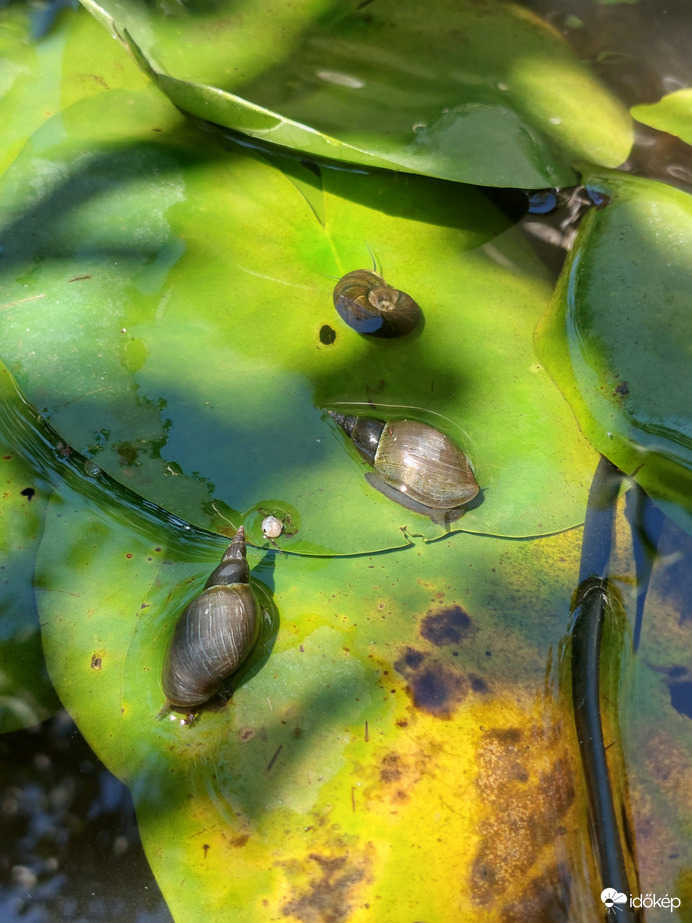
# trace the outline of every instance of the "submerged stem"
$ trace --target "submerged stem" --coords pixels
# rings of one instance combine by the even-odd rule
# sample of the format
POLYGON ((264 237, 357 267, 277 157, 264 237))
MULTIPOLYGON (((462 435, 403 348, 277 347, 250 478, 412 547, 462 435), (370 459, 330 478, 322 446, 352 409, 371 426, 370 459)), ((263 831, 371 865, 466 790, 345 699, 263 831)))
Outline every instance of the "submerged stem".
MULTIPOLYGON (((584 529, 579 585, 576 595, 571 635, 572 696, 575 722, 589 801, 591 826, 603 888, 612 888, 626 895, 631 893, 617 812, 609 772, 601 718, 600 658, 604 621, 610 608, 608 578, 616 504, 624 475, 604 457, 600 459, 590 491, 584 529)), ((637 920, 641 917, 626 904, 618 905, 618 920, 637 920)))

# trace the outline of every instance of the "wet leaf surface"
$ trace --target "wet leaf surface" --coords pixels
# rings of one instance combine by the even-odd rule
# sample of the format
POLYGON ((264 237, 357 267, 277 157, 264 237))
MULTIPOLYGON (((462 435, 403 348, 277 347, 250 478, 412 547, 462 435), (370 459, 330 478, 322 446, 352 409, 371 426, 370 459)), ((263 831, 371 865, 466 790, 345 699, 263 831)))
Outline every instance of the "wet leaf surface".
POLYGON ((2 355, 25 393, 71 445, 144 496, 196 525, 230 533, 243 521, 253 542, 265 542, 258 527, 266 512, 279 514, 288 524, 280 543, 287 549, 323 555, 405 546, 408 533, 439 536, 445 528, 381 495, 365 481, 367 470, 326 416, 326 408, 350 401, 359 412, 389 418, 414 417, 446 431, 470 456, 483 494, 454 529, 518 536, 552 533, 580 523, 594 455, 532 352, 531 335, 548 295, 543 269, 504 214, 477 188, 391 173, 360 174, 320 169, 206 143, 151 87, 138 91, 110 90, 75 103, 38 130, 0 184, 4 215, 2 355), (358 335, 341 321, 332 304, 332 286, 344 271, 368 265, 373 253, 386 279, 417 297, 426 322, 406 338, 379 341, 358 335), (326 344, 320 334, 326 324, 335 332, 326 344))
POLYGON ((692 89, 686 88, 668 94, 655 103, 634 105, 631 109, 631 114, 636 120, 659 130, 677 136, 688 144, 692 144, 692 89))
MULTIPOLYGON (((521 542, 496 536, 547 533, 581 522, 595 455, 531 350, 531 332, 549 297, 547 275, 506 214, 476 189, 374 170, 360 175, 245 151, 186 125, 115 40, 83 11, 68 11, 36 42, 36 23, 49 8, 0 10, 0 48, 11 65, 0 109, 9 129, 0 162, 4 257, 0 303, 0 351, 28 396, 65 436, 49 431, 3 374, 0 426, 10 459, 0 453, 2 561, 17 577, 0 586, 0 605, 12 614, 0 643, 0 669, 21 709, 5 709, 7 724, 51 708, 52 692, 16 693, 41 671, 31 573, 47 507, 36 582, 46 657, 54 685, 96 753, 132 790, 148 858, 176 919, 384 920, 593 920, 602 912, 586 820, 586 801, 566 689, 564 649, 582 530, 521 542), (231 703, 188 727, 156 716, 163 702, 160 667, 176 617, 201 587, 239 522, 264 549, 250 549, 254 586, 267 613, 259 646, 230 686, 231 703), (445 428, 472 456, 485 496, 449 533, 377 493, 363 477, 368 472, 323 413, 340 401, 386 415, 404 413, 445 428), (426 325, 404 341, 371 343, 344 326, 330 304, 335 277, 376 261, 386 279, 416 296, 426 325), (262 540, 260 523, 268 512, 283 516, 285 556, 262 540)), ((692 667, 685 661, 689 562, 684 534, 664 530, 637 658, 625 654, 636 607, 628 534, 620 523, 614 574, 626 616, 603 650, 611 675, 606 704, 608 754, 624 802, 642 890, 692 897, 685 799, 692 667)), ((487 81, 447 114, 435 94, 413 144, 431 172, 444 171, 463 116, 479 127, 464 179, 526 184, 573 180, 572 156, 615 165, 629 150, 629 122, 550 31, 514 6, 484 4, 492 52, 473 64, 487 81), (515 67, 516 85, 498 86, 502 28, 520 41, 500 64, 515 67), (553 103, 566 106, 563 123, 551 123, 553 103), (516 87, 531 104, 517 116, 516 87)), ((612 309, 616 322, 588 355, 623 404, 637 373, 618 337, 630 322, 613 290, 637 300, 637 285, 657 308, 644 337, 669 317, 680 340, 687 231, 674 195, 629 177, 594 174, 591 188, 621 201, 589 217, 578 247, 589 273, 575 287, 595 310, 612 309), (618 277, 594 274, 591 248, 599 231, 618 277), (629 247, 617 250, 615 228, 629 247)), ((258 31, 249 6, 244 21, 218 22, 218 7, 168 11, 161 33, 142 26, 158 13, 124 4, 115 11, 155 65, 172 73, 158 84, 199 114, 232 113, 248 132, 267 133, 266 113, 184 80, 215 82, 235 39, 243 86, 271 94, 287 80, 286 52, 307 47, 329 24, 329 5, 318 2, 278 7, 258 31), (178 70, 191 49, 208 74, 178 70)), ((641 483, 673 503, 689 492, 680 418, 666 417, 662 457, 648 445, 641 483)), ((298 102, 346 123, 342 102, 357 91, 334 80, 336 62, 311 96, 315 60, 298 54, 298 102)), ((682 393, 659 364, 636 390, 664 403, 664 383, 674 405, 682 393)), ((289 123, 283 110, 273 129, 297 147, 326 137, 289 123)), ((368 83, 408 47, 385 23, 391 54, 367 63, 368 83)), ((350 138, 322 152, 372 160, 384 152, 350 138)), ((416 47, 395 79, 418 106, 416 47)), ((595 446, 604 420, 580 411, 566 378, 560 383, 595 446)), ((384 154, 394 166, 410 141, 414 114, 401 105, 408 122, 384 154)), ((632 449, 631 429, 615 403, 616 443, 632 449)), ((435 55, 432 83, 465 82, 435 55)), ((378 37, 387 5, 360 5, 378 37)), ((554 375, 564 340, 552 335, 545 359, 554 375)), ((390 125, 371 107, 367 137, 390 125)))
POLYGON ((628 474, 632 475, 672 518, 690 529, 692 466, 692 422, 689 398, 689 346, 690 330, 689 293, 692 282, 689 254, 692 243, 692 200, 687 193, 656 182, 620 174, 595 174, 587 176, 588 184, 603 205, 593 209, 583 222, 550 308, 537 331, 537 345, 540 357, 571 405, 582 428, 596 448, 628 474))
MULTIPOLYGON (((692 737, 689 714, 685 713, 691 664, 688 655, 692 622, 689 601, 689 580, 692 549, 690 536, 667 519, 661 536, 643 616, 641 642, 637 656, 626 650, 622 666, 620 694, 625 705, 618 719, 622 737, 633 825, 630 836, 636 847, 641 895, 677 897, 681 901, 680 908, 689 907, 692 896, 691 884, 692 854, 687 825, 687 804, 683 780, 692 759, 692 737)), ((627 572, 629 551, 626 537, 622 534, 613 568, 623 574, 627 572)), ((649 911, 654 920, 672 912, 669 908, 649 911)), ((630 619, 635 608, 629 604, 630 619)))
POLYGON ((510 3, 439 0, 431 8, 379 0, 376 4, 338 4, 324 0, 302 0, 289 6, 274 2, 254 8, 233 1, 202 8, 166 12, 125 0, 100 3, 85 0, 85 6, 111 30, 121 34, 166 95, 181 109, 260 140, 317 156, 368 166, 383 166, 459 181, 498 186, 536 187, 574 184, 573 160, 584 159, 613 168, 626 159, 632 140, 631 123, 625 110, 573 55, 557 33, 525 9, 510 3))
POLYGON ((62 698, 97 754, 132 788, 146 852, 175 918, 232 920, 241 906, 250 916, 282 915, 289 919, 368 920, 370 907, 382 901, 384 920, 398 920, 405 913, 451 920, 482 913, 501 920, 521 906, 594 909, 590 866, 583 864, 584 808, 568 715, 545 686, 545 658, 565 632, 569 594, 579 551, 580 530, 529 544, 462 535, 384 555, 322 559, 251 552, 252 576, 262 604, 278 613, 278 635, 269 634, 234 684, 233 699, 224 709, 204 711, 192 727, 156 717, 163 702, 160 678, 165 647, 177 616, 218 561, 224 543, 159 521, 152 512, 120 511, 97 483, 87 490, 70 477, 52 500, 38 569, 38 596, 50 673, 62 698))
POLYGON ((47 674, 41 645, 40 628, 33 587, 36 555, 42 535, 46 507, 52 489, 49 479, 36 466, 34 459, 26 456, 14 435, 16 428, 8 423, 8 400, 17 403, 17 397, 9 376, 3 368, 0 372, 0 609, 2 616, 0 623, 0 733, 36 725, 51 715, 60 705, 47 674))

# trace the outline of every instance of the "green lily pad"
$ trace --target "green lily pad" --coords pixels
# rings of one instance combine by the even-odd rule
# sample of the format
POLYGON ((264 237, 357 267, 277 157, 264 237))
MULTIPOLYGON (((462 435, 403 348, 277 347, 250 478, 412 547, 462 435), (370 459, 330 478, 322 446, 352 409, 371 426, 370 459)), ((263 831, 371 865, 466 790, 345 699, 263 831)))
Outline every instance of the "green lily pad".
POLYGON ((130 0, 84 1, 86 7, 112 31, 120 34, 169 98, 184 111, 260 140, 317 156, 368 166, 382 166, 469 183, 528 188, 575 184, 577 177, 571 165, 578 158, 613 167, 626 160, 633 140, 628 113, 589 72, 555 31, 522 7, 509 3, 441 0, 426 6, 379 0, 376 5, 349 3, 338 8, 326 0, 302 0, 289 6, 277 1, 241 13, 230 1, 204 9, 163 10, 130 0))
POLYGON ((59 10, 59 23, 51 24, 50 17, 56 13, 48 4, 12 4, 0 10, 0 58, 3 63, 3 73, 0 82, 0 124, 4 127, 0 149, 0 175, 15 158, 33 132, 56 113, 78 100, 101 92, 111 86, 138 88, 146 86, 147 78, 105 31, 80 8, 59 10))
POLYGON ((49 717, 59 706, 59 701, 47 674, 41 645, 40 630, 33 586, 36 555, 43 530, 45 512, 52 487, 45 471, 36 462, 36 452, 27 452, 27 432, 22 416, 22 403, 6 370, 0 366, 0 610, 2 614, 0 621, 0 734, 35 725, 49 717))
POLYGON ((229 531, 276 500, 297 512, 301 528, 281 540, 285 549, 324 554, 380 549, 408 543, 401 528, 433 537, 442 530, 425 516, 402 509, 364 482, 365 469, 330 423, 325 409, 344 402, 363 404, 365 414, 420 418, 448 431, 472 459, 485 501, 455 524, 464 530, 519 536, 556 532, 581 522, 594 457, 554 387, 533 356, 531 333, 548 300, 544 271, 525 242, 506 230, 511 222, 476 188, 403 174, 321 170, 205 143, 151 87, 138 93, 115 89, 72 105, 37 133, 0 185, 6 244, 2 256, 6 304, 0 316, 1 353, 25 394, 71 445, 148 499, 203 528, 229 531), (404 339, 378 341, 358 335, 341 321, 332 304, 332 287, 342 272, 369 265, 373 253, 389 281, 413 295, 423 308, 425 324, 404 339), (332 328, 334 341, 322 343, 321 328, 332 328))
POLYGON ((558 643, 568 619, 569 587, 577 566, 580 532, 574 531, 533 543, 499 541, 461 534, 387 555, 326 559, 249 551, 254 586, 279 612, 278 632, 250 663, 225 709, 203 712, 194 726, 156 717, 163 702, 161 675, 164 652, 178 614, 219 560, 224 541, 176 526, 148 506, 122 505, 104 482, 77 481, 68 470, 51 503, 36 577, 48 667, 62 699, 97 755, 131 787, 146 853, 174 918, 187 921, 283 918, 317 919, 315 905, 324 918, 363 922, 377 899, 390 908, 383 920, 434 918, 445 923, 491 911, 499 920, 537 888, 549 904, 561 890, 559 868, 568 862, 582 895, 598 895, 582 853, 585 813, 582 790, 570 767, 572 741, 559 706, 543 693, 547 647, 558 643), (503 858, 496 866, 499 883, 489 889, 485 869, 500 845, 503 858), (530 827, 505 820, 527 809, 535 821, 530 827))
POLYGON ((632 117, 642 123, 659 130, 667 132, 680 138, 688 144, 692 144, 692 88, 685 88, 668 94, 656 103, 634 105, 630 110, 632 117))
POLYGON ((692 286, 692 198, 684 192, 660 183, 627 175, 596 172, 586 176, 586 182, 603 206, 591 210, 584 220, 550 308, 537 331, 538 354, 574 410, 581 428, 597 449, 643 486, 671 517, 689 530, 692 526, 692 424, 689 377, 692 324, 688 299, 692 286))
POLYGON ((31 41, 33 17, 27 5, 14 4, 0 10, 0 54, 3 64, 3 71, 0 82, 0 122, 3 126, 3 143, 0 149, 0 175, 16 156, 26 139, 42 122, 59 108, 59 83, 54 78, 56 62, 61 57, 62 41, 48 41, 36 47, 31 41))

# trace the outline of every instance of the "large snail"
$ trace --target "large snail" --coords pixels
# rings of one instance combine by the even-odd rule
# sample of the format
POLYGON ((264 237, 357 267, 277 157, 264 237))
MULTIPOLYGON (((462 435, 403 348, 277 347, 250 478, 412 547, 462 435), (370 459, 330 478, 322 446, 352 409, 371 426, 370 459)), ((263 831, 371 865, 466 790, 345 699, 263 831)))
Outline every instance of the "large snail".
POLYGON ((370 270, 355 270, 342 277, 335 287, 333 295, 335 308, 344 321, 357 332, 377 337, 397 337, 408 333, 414 329, 422 315, 420 307, 409 295, 386 284, 382 277, 370 270))
POLYGON ((387 485, 416 503, 433 510, 451 510, 468 503, 479 493, 479 486, 466 456, 451 439, 431 426, 412 420, 402 420, 387 422, 373 418, 342 414, 329 410, 329 414, 350 437, 359 454, 373 466, 375 473, 387 485))
POLYGON ((250 652, 257 639, 260 621, 260 610, 250 585, 244 529, 241 525, 221 561, 206 582, 203 592, 188 605, 178 620, 166 654, 163 670, 163 690, 168 703, 175 708, 193 709, 212 698, 222 682, 238 669, 250 652))

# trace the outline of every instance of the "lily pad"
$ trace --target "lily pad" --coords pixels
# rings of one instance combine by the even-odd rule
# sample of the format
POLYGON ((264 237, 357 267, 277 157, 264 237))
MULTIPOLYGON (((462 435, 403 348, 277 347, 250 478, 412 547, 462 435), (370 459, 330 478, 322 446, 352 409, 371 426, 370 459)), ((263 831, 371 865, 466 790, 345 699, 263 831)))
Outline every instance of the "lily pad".
POLYGON ((33 18, 27 5, 14 4, 0 10, 0 53, 3 63, 2 79, 0 83, 0 122, 3 126, 3 143, 0 149, 0 174, 16 156, 28 136, 59 107, 59 84, 54 78, 57 60, 61 59, 62 41, 34 45, 31 40, 33 18))
POLYGON ((5 244, 2 256, 6 305, 0 316, 2 354, 24 393, 71 445, 148 499, 202 528, 231 531, 271 499, 297 511, 301 528, 281 541, 284 548, 313 553, 341 553, 407 544, 401 527, 433 537, 442 530, 425 516, 403 510, 365 483, 365 470, 330 424, 325 409, 344 401, 361 403, 364 413, 435 420, 471 457, 485 500, 455 525, 466 530, 518 536, 550 533, 580 523, 594 458, 532 350, 532 330, 549 297, 544 271, 525 242, 506 230, 512 223, 477 188, 402 174, 323 170, 207 143, 151 88, 137 92, 114 90, 76 103, 38 131, 0 185, 5 244), (332 287, 342 272, 368 265, 373 253, 386 279, 417 298, 426 324, 405 338, 377 342, 355 333, 341 321, 332 304, 332 287), (326 325, 335 338, 325 345, 319 336, 326 325))
POLYGON ((15 158, 33 132, 56 113, 78 100, 101 92, 110 86, 137 88, 146 86, 147 78, 103 29, 80 8, 59 9, 59 27, 53 22, 57 4, 12 4, 0 9, 0 57, 3 63, 3 73, 0 82, 0 123, 3 127, 2 144, 0 148, 0 175, 15 158))
MULTIPOLYGON (((692 680, 687 657, 690 630, 685 601, 690 596, 692 568, 692 538, 666 518, 661 534, 643 614, 643 625, 639 656, 626 656, 619 696, 622 703, 620 721, 633 821, 632 838, 637 844, 640 892, 676 897, 685 906, 692 896, 689 870, 692 866, 692 846, 688 835, 689 823, 684 805, 685 780, 692 757, 692 680)), ((628 538, 624 530, 618 540, 612 571, 625 575, 631 567, 628 538)), ((630 620, 636 607, 629 606, 630 620)))
POLYGON ((258 139, 308 154, 368 166, 382 166, 469 183, 530 188, 576 183, 572 162, 582 158, 612 168, 625 160, 633 143, 628 113, 575 56, 557 32, 522 7, 510 3, 439 0, 428 6, 381 0, 375 5, 352 2, 336 5, 326 0, 302 0, 289 6, 277 1, 241 11, 231 2, 195 9, 165 10, 132 0, 84 0, 87 9, 130 44, 131 50, 174 103, 187 112, 258 139))
POLYGON ((26 451, 26 432, 22 426, 17 426, 21 401, 6 370, 0 367, 0 610, 2 614, 0 621, 0 733, 35 725, 50 716, 59 706, 59 701, 48 678, 42 652, 39 622, 33 587, 35 560, 43 530, 45 511, 51 491, 50 480, 26 451))
POLYGON ((669 516, 689 530, 692 526, 692 422, 689 375, 692 325, 688 296, 692 288, 692 198, 686 193, 658 182, 627 175, 595 172, 586 174, 586 183, 601 207, 593 208, 583 222, 549 310, 537 331, 537 348, 540 357, 575 412, 581 428, 599 451, 638 481, 669 516))
POLYGON ((692 144, 692 88, 684 88, 668 94, 656 103, 634 105, 630 110, 632 117, 643 124, 679 137, 688 144, 692 144))
POLYGON ((549 905, 564 900, 565 877, 558 869, 568 866, 579 902, 595 916, 598 891, 590 864, 584 862, 585 808, 568 720, 544 688, 546 649, 558 641, 568 620, 569 585, 576 571, 580 533, 575 531, 528 544, 461 535, 391 554, 327 560, 249 551, 254 586, 279 610, 279 629, 270 651, 260 651, 223 710, 203 712, 194 726, 155 717, 163 702, 161 673, 164 651, 179 612, 218 561, 224 542, 172 526, 149 508, 122 507, 99 481, 88 488, 68 475, 51 502, 36 580, 48 665, 61 698, 98 756, 131 787, 146 853, 175 919, 197 921, 265 918, 366 920, 374 903, 381 900, 386 921, 433 918, 445 923, 484 914, 499 920, 530 899, 549 905), (533 817, 530 826, 511 820, 526 811, 533 817))

